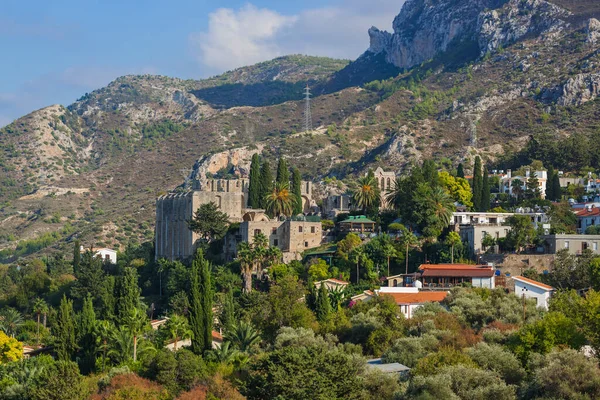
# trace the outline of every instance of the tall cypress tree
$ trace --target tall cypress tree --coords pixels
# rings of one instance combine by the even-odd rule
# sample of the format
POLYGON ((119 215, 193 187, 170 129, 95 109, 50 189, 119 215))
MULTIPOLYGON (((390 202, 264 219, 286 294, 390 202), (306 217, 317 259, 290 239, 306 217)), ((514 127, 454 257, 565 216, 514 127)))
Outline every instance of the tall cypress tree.
POLYGON ((73 264, 72 262, 74 274, 78 272, 81 260, 81 253, 80 244, 79 240, 75 240, 74 244, 73 255, 73 264))
POLYGON ((554 200, 555 196, 553 190, 553 183, 552 185, 554 174, 554 170, 552 166, 549 166, 547 170, 547 180, 546 187, 545 198, 549 200, 554 200))
POLYGON ((191 274, 190 308, 189 312, 190 320, 190 326, 193 333, 192 344, 192 351, 199 355, 212 348, 212 324, 213 320, 212 313, 212 295, 210 279, 210 263, 205 259, 201 250, 198 250, 192 263, 191 274))
POLYGON ((331 307, 328 290, 325 284, 321 282, 321 285, 319 289, 316 307, 316 312, 317 320, 322 323, 328 320, 330 316, 331 312, 331 307))
POLYGON ((294 197, 294 203, 293 214, 296 215, 300 214, 303 212, 301 192, 301 176, 300 172, 297 168, 293 168, 292 173, 292 193, 294 197))
POLYGON ((460 178, 464 178, 464 167, 462 163, 459 163, 457 167, 457 169, 456 176, 460 178))
POLYGON ((481 201, 480 206, 482 212, 489 211, 491 202, 490 198, 491 194, 491 190, 489 176, 487 169, 484 166, 482 169, 483 175, 482 180, 482 184, 481 201))
POLYGON ((289 185, 290 183, 290 179, 288 167, 286 160, 282 157, 279 159, 277 171, 276 180, 277 183, 289 185))
POLYGON ((272 192, 273 186, 273 178, 271 170, 270 163, 266 160, 261 164, 260 177, 260 208, 265 210, 266 206, 266 199, 268 195, 272 192))
POLYGON ((248 199, 248 206, 251 208, 256 209, 260 208, 261 204, 260 197, 260 156, 257 154, 253 154, 250 170, 249 180, 248 199))
POLYGON ((481 172, 481 160, 479 156, 476 156, 473 171, 473 195, 472 199, 473 203, 473 208, 476 212, 481 210, 482 179, 481 172))
POLYGON ((95 366, 96 356, 96 343, 95 330, 97 322, 93 304, 93 299, 89 293, 88 296, 84 299, 83 308, 79 318, 78 335, 77 334, 79 347, 81 351, 81 356, 79 359, 80 368, 85 374, 92 372, 95 366))
POLYGON ((141 292, 138 283, 138 274, 134 267, 126 267, 124 270, 123 275, 119 278, 116 293, 116 315, 120 323, 124 324, 128 317, 132 314, 133 310, 139 307, 140 301, 140 296, 141 292))
POLYGON ((558 173, 555 173, 552 179, 552 187, 553 187, 552 191, 554 196, 554 200, 559 202, 562 198, 562 189, 560 185, 560 179, 558 173))
POLYGON ((64 294, 59 307, 56 321, 52 328, 53 335, 55 339, 55 343, 54 346, 58 359, 62 361, 70 361, 77 347, 75 332, 75 317, 73 309, 73 301, 66 298, 64 294))
POLYGON ((235 306, 233 294, 233 290, 230 286, 225 294, 225 297, 223 301, 222 310, 219 320, 221 326, 226 332, 230 331, 235 323, 235 306))

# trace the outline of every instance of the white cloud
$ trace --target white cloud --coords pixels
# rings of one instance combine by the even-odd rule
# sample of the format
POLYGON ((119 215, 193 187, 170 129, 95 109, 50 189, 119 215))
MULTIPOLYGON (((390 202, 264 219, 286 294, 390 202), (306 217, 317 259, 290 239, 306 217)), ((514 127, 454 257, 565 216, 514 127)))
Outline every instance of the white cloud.
POLYGON ((294 24, 297 20, 296 16, 289 17, 267 9, 259 9, 249 3, 238 11, 222 8, 210 14, 208 32, 191 35, 191 40, 200 48, 202 55, 202 63, 211 68, 218 69, 228 69, 257 62, 281 54, 281 50, 275 41, 276 36, 281 30, 294 24))
POLYGON ((304 10, 296 15, 286 16, 274 10, 258 8, 249 4, 238 10, 221 8, 210 14, 207 32, 189 35, 191 44, 200 64, 207 68, 205 72, 216 73, 270 59, 283 55, 296 53, 354 59, 367 49, 369 45, 367 30, 372 26, 390 30, 394 18, 399 12, 405 0, 372 0, 367 3, 363 0, 346 0, 330 6, 304 10))

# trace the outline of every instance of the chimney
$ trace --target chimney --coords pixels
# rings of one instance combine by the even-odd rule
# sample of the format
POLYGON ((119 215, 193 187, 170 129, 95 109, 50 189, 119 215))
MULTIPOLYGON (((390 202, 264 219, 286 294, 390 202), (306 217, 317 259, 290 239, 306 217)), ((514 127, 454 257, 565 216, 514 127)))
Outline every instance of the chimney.
POLYGON ((511 169, 508 169, 507 172, 507 177, 510 179, 512 177, 512 173, 511 169))
POLYGON ((526 178, 529 178, 530 176, 530 170, 528 167, 526 170, 526 178))

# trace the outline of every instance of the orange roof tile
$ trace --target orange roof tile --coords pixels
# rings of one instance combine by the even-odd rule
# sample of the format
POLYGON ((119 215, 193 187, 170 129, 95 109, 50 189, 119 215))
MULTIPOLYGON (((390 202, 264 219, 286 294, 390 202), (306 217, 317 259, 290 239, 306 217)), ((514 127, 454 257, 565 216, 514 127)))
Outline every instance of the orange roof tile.
POLYGON ((223 341, 223 336, 218 332, 213 330, 212 333, 212 339, 218 341, 223 341))
POLYGON ((443 301, 446 297, 448 293, 443 291, 441 292, 430 292, 408 293, 385 293, 382 295, 393 297, 397 304, 418 304, 428 302, 438 302, 443 301))
POLYGON ((595 207, 590 210, 586 209, 584 209, 576 213, 576 216, 579 217, 585 217, 596 216, 600 216, 600 208, 595 207))
POLYGON ((341 284, 347 285, 349 284, 348 282, 333 278, 328 278, 330 279, 326 279, 326 281, 330 281, 335 282, 341 284))
POLYGON ((554 288, 553 287, 534 280, 521 276, 516 276, 512 279, 519 281, 538 287, 547 290, 554 290, 554 288))

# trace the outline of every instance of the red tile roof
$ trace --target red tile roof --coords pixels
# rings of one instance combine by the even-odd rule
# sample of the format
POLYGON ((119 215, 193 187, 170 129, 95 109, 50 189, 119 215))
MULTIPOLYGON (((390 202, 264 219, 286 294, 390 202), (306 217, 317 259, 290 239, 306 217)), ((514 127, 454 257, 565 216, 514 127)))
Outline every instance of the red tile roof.
POLYGON ((395 302, 400 305, 403 304, 419 304, 427 302, 440 302, 445 299, 448 293, 446 292, 421 292, 417 293, 387 293, 381 294, 385 296, 390 296, 394 298, 395 302))
POLYGON ((326 279, 326 281, 329 281, 341 284, 347 285, 349 284, 348 282, 333 278, 328 278, 330 279, 326 279))
POLYGON ((587 208, 580 211, 576 213, 576 215, 578 218, 595 216, 600 216, 600 208, 594 207, 590 210, 587 209, 587 208))
POLYGON ((553 287, 534 280, 521 276, 516 276, 512 279, 538 287, 545 290, 554 290, 554 288, 553 287))
POLYGON ((212 337, 213 341, 223 341, 223 336, 218 332, 213 330, 212 333, 212 337))

